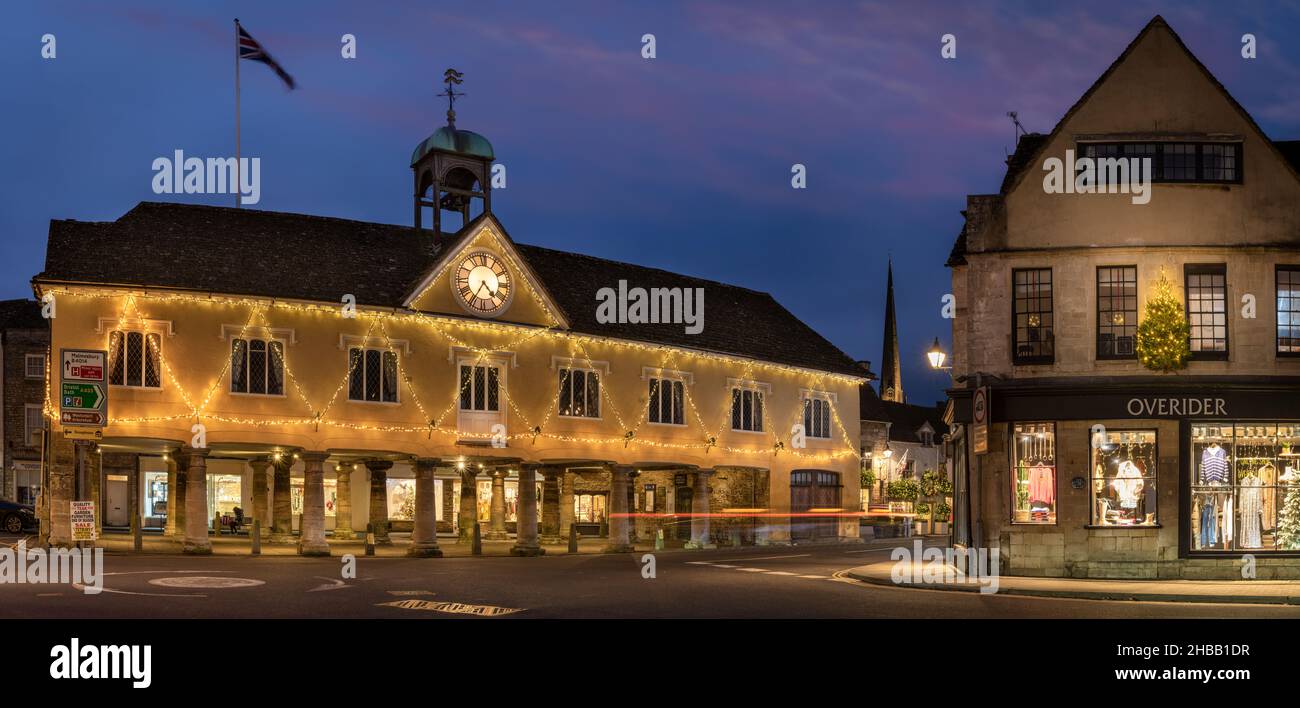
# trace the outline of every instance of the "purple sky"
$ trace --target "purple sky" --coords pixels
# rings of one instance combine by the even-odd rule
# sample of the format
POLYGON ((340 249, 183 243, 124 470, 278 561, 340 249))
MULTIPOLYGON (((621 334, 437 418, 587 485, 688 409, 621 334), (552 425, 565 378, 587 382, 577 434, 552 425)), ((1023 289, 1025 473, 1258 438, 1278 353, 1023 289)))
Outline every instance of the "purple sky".
POLYGON ((880 362, 885 258, 894 257, 905 388, 912 403, 935 402, 948 380, 924 367, 923 353, 936 334, 947 342, 948 323, 939 317, 940 298, 951 289, 943 262, 959 227, 966 194, 996 192, 1014 136, 1006 111, 1016 109, 1028 130, 1047 131, 1154 14, 1161 14, 1273 138, 1300 138, 1299 11, 1294 2, 1095 2, 1081 5, 1023 2, 483 2, 16 2, 0 25, 4 138, 0 145, 0 297, 30 296, 29 279, 42 268, 48 219, 112 220, 139 201, 159 198, 229 205, 230 197, 156 196, 150 189, 152 159, 180 150, 201 157, 233 155, 233 17, 237 18, 296 77, 301 90, 287 93, 269 68, 247 61, 243 65, 243 154, 262 158, 262 208, 405 224, 411 221, 409 155, 416 144, 444 121, 445 102, 435 97, 443 69, 453 65, 467 75, 457 125, 487 135, 508 171, 508 189, 493 195, 496 214, 518 241, 655 266, 767 291, 855 358, 880 362), (1259 59, 1245 62, 1238 52, 1244 31, 1259 38, 1259 59), (344 32, 358 36, 358 59, 344 61, 338 52, 344 32), (790 189, 790 167, 807 165, 808 190, 790 189), (957 35, 957 60, 940 59, 940 36, 957 35), (658 59, 641 59, 640 37, 656 34, 658 59), (57 60, 39 57, 44 33, 57 36, 57 60))

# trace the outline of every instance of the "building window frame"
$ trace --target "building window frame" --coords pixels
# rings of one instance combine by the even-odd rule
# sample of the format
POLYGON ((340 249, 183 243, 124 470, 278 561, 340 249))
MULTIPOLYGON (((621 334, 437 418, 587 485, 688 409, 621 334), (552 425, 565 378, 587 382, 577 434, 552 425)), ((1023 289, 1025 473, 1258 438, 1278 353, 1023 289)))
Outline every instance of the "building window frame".
POLYGON ((731 379, 727 382, 730 393, 729 420, 730 428, 733 432, 763 434, 766 430, 764 422, 767 417, 767 400, 770 396, 771 386, 762 382, 731 379), (748 417, 746 413, 746 402, 748 402, 748 417))
POLYGON ((41 404, 24 404, 24 442, 26 447, 31 447, 35 448, 40 447, 41 443, 40 437, 45 427, 44 412, 44 406, 41 404), (33 430, 33 413, 37 414, 35 419, 39 422, 33 430))
POLYGON ((1243 184, 1244 160, 1243 141, 1235 139, 1218 141, 1190 140, 1146 141, 1136 140, 1089 140, 1076 142, 1076 155, 1093 159, 1105 158, 1121 158, 1125 159, 1149 157, 1152 161, 1151 182, 1171 184, 1243 184), (1180 156, 1190 156, 1192 162, 1175 167, 1173 159, 1175 151, 1170 148, 1180 148, 1180 156), (1190 176, 1166 176, 1166 168, 1190 170, 1190 176), (1220 150, 1225 152, 1230 148, 1232 156, 1218 155, 1227 158, 1228 164, 1211 159, 1220 150), (1208 177, 1213 171, 1222 174, 1231 173, 1232 177, 1208 177))
POLYGON ((1012 360, 1014 365, 1032 365, 1051 364, 1055 362, 1054 280, 1052 267, 1040 268, 1013 268, 1011 287, 1011 325, 1012 360), (1027 354, 1020 353, 1022 345, 1034 348, 1027 354), (1028 292, 1023 297, 1019 291, 1022 285, 1028 292), (1041 294, 1045 284, 1047 288, 1046 298, 1041 294), (1021 326, 1021 315, 1025 316, 1025 325, 1021 326), (1031 296, 1028 291, 1031 287, 1035 289, 1031 296), (1041 309, 1046 299, 1046 309, 1041 309), (1020 282, 1023 273, 1025 282, 1020 282), (1024 340, 1020 337, 1023 329, 1024 340), (1048 321, 1043 323, 1044 315, 1048 321), (1047 279, 1043 280, 1044 273, 1047 279))
POLYGON ((802 421, 804 425, 804 431, 807 438, 823 441, 830 440, 833 436, 833 430, 835 419, 833 408, 837 401, 837 396, 833 392, 809 390, 805 389, 800 392, 800 396, 803 403, 802 421), (819 412, 817 402, 822 404, 819 412))
POLYGON ((24 376, 28 379, 45 379, 45 354, 38 354, 28 353, 24 355, 24 376), (35 362, 35 368, 32 367, 35 362))
POLYGON ((366 346, 359 344, 347 347, 348 379, 347 386, 349 402, 388 405, 400 405, 400 365, 397 352, 387 348, 366 346), (370 370, 372 362, 377 369, 377 390, 371 393, 370 370))
POLYGON ((460 411, 476 413, 500 413, 502 409, 502 364, 485 360, 481 362, 461 361, 457 367, 457 406, 460 411))
POLYGON ((134 328, 126 327, 109 331, 108 362, 108 380, 111 387, 145 390, 161 390, 163 377, 162 364, 162 333, 150 328, 134 328), (138 364, 129 360, 133 356, 139 356, 138 364), (133 354, 133 349, 139 353, 133 354))
POLYGON ((1275 269, 1275 355, 1280 358, 1293 358, 1300 357, 1300 264, 1276 264, 1275 269), (1282 278, 1284 273, 1289 275, 1287 285, 1291 286, 1287 300, 1286 309, 1283 309, 1282 278), (1284 327, 1289 331, 1290 337, 1287 337, 1295 343, 1289 345, 1289 350, 1283 350, 1283 331, 1284 327), (1282 321, 1284 313, 1287 315, 1288 323, 1284 325, 1282 321))
POLYGON ((1139 279, 1137 265, 1098 265, 1095 272, 1096 322, 1096 332, 1095 353, 1097 360, 1136 360, 1136 332, 1139 321, 1139 279), (1124 291, 1118 296, 1112 293, 1103 296, 1103 285, 1114 287, 1118 283, 1124 291), (1109 353, 1103 352, 1103 333, 1111 335, 1109 353), (1110 276, 1121 275, 1121 281, 1112 279, 1103 283, 1102 277, 1105 270, 1110 276), (1132 284, 1132 306, 1129 308, 1127 287, 1132 284), (1114 318, 1118 314, 1125 318, 1123 322, 1116 322, 1114 318), (1107 307, 1103 309, 1103 297, 1107 302, 1107 307), (1120 301, 1119 309, 1115 305, 1116 300, 1120 301), (1132 332, 1118 336, 1116 330, 1122 333, 1132 332), (1126 345, 1122 340, 1128 337, 1126 345))
POLYGON ((602 372, 595 368, 567 365, 558 367, 557 380, 559 395, 557 399, 557 415, 561 417, 590 420, 602 420, 601 407, 601 388, 603 384, 602 372), (581 407, 577 401, 580 393, 582 398, 581 407), (566 400, 570 403, 566 409, 566 400))
POLYGON ((1225 361, 1229 359, 1230 347, 1230 318, 1226 263, 1189 263, 1184 265, 1184 313, 1189 326, 1189 335, 1188 344, 1192 360, 1205 361, 1225 361), (1197 298, 1198 303, 1209 302, 1212 309, 1217 299, 1221 304, 1221 312, 1193 312, 1193 277, 1201 278, 1207 276, 1219 276, 1222 280, 1221 285, 1204 285, 1198 283, 1195 287, 1199 290, 1206 288, 1211 289, 1211 299, 1197 298), (1210 328, 1212 336, 1219 325, 1212 323, 1207 325, 1194 323, 1193 316, 1222 314, 1223 349, 1198 349, 1193 346, 1196 342, 1214 342, 1220 338, 1214 336, 1206 337, 1197 335, 1206 327, 1210 328), (1215 290, 1221 290, 1218 298, 1213 297, 1215 290))
POLYGON ((1054 421, 1020 421, 1007 424, 1008 442, 1007 446, 1010 469, 1008 488, 1011 524, 1027 526, 1054 526, 1058 524, 1060 493, 1057 453, 1058 449, 1057 426, 1054 421), (1032 478, 1023 479, 1025 503, 1020 502, 1022 481, 1018 473, 1022 454, 1037 456, 1037 462, 1033 468, 1043 468, 1051 473, 1050 490, 1044 490, 1053 496, 1049 505, 1043 500, 1039 500, 1044 509, 1040 509, 1041 517, 1035 518, 1033 506, 1032 478), (1042 444, 1035 444, 1033 437, 1041 437, 1042 444), (1018 440, 1017 435, 1025 436, 1026 440, 1018 440))
POLYGON ((243 337, 231 336, 230 341, 230 352, 231 360, 228 391, 233 396, 285 397, 285 378, 287 367, 284 360, 286 341, 275 337, 243 337), (253 359, 260 351, 261 357, 261 391, 254 390, 253 359), (278 369, 278 382, 273 380, 272 375, 278 369), (236 387, 240 376, 244 377, 242 386, 236 387), (278 391, 273 391, 273 383, 278 383, 278 391), (235 350, 244 344, 242 353, 235 350), (242 362, 236 361, 242 354, 242 362), (256 348, 256 344, 261 344, 261 349, 256 348))
POLYGON ((642 373, 642 379, 647 382, 647 395, 645 411, 647 424, 659 426, 686 427, 685 413, 687 389, 693 382, 693 375, 688 372, 644 367, 642 373), (669 420, 663 420, 665 412, 662 393, 665 388, 671 393, 667 410, 669 420), (664 381, 670 385, 664 386, 664 381))

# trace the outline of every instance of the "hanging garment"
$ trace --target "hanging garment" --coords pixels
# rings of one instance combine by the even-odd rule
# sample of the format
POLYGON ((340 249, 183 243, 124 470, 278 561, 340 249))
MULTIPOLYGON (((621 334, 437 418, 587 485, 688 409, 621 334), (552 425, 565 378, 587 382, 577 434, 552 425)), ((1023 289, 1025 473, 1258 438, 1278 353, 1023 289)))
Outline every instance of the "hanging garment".
POLYGON ((1213 499, 1206 499, 1201 506, 1200 517, 1199 548, 1203 549, 1212 547, 1218 544, 1217 531, 1217 509, 1213 499))
POLYGON ((1233 507, 1233 498, 1229 496, 1225 498, 1223 503, 1222 536, 1225 546, 1230 545, 1233 539, 1234 522, 1233 507))
MULTIPOLYGON (((1266 493, 1261 490, 1262 518, 1261 527, 1266 530, 1273 529, 1277 527, 1277 501, 1275 493, 1266 493)), ((1278 474, 1276 468, 1270 463, 1266 463, 1258 469, 1260 487, 1267 489, 1276 486, 1278 474)))
POLYGON ((1036 465, 1028 471, 1029 491, 1029 501, 1051 506, 1055 504, 1055 481, 1054 468, 1042 465, 1036 465))
POLYGON ((1201 462, 1201 484, 1222 484, 1228 481, 1228 457, 1225 449, 1218 446, 1210 446, 1203 451, 1201 462))
POLYGON ((1259 477, 1251 476, 1243 480, 1239 495, 1239 507, 1241 515, 1240 534, 1240 546, 1244 548, 1259 548, 1261 543, 1262 492, 1259 477))
POLYGON ((1140 495, 1144 487, 1144 482, 1141 478, 1141 473, 1137 466, 1130 460, 1126 460, 1120 463, 1117 475, 1111 485, 1119 497, 1121 508, 1133 510, 1137 508, 1140 495))

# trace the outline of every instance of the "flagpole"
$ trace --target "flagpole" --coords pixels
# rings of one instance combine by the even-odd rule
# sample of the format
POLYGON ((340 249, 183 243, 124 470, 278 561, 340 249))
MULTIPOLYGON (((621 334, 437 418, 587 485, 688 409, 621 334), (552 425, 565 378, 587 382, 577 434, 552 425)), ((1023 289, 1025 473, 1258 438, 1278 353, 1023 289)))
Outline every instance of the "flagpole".
POLYGON ((241 172, 240 149, 240 52, 239 23, 236 17, 235 23, 235 111, 236 123, 235 127, 236 137, 236 178, 234 189, 236 196, 236 208, 241 208, 241 172))

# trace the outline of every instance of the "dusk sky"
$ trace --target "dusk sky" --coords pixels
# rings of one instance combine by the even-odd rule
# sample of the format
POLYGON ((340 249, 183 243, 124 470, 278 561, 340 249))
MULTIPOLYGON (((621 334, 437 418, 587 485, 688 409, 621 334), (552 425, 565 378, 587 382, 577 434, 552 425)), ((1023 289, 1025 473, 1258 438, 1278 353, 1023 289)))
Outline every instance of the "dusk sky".
MULTIPOLYGON (((23 2, 10 3, 0 27, 4 130, 0 184, 0 297, 30 297, 29 279, 43 268, 49 219, 113 220, 143 199, 233 205, 229 196, 154 195, 151 161, 179 150, 202 157, 234 155, 234 17, 299 81, 292 93, 264 65, 243 61, 243 155, 262 158, 261 209, 411 224, 411 149, 445 121, 441 77, 448 66, 466 74, 457 126, 488 136, 508 173, 508 188, 493 195, 494 212, 517 241, 653 266, 766 291, 853 357, 880 364, 886 258, 894 258, 904 385, 911 403, 940 400, 948 376, 928 371, 922 355, 936 335, 949 340, 939 301, 951 288, 944 261, 959 229, 966 194, 996 192, 1015 138, 1007 111, 1016 110, 1027 130, 1047 132, 1152 17, 1159 13, 1274 139, 1300 138, 1300 6, 1293 2, 1096 2, 1084 4, 1013 2, 409 2, 164 2, 23 2), (1241 34, 1258 36, 1258 59, 1241 59, 1241 34), (791 189, 791 165, 807 165, 808 189, 791 189), (357 36, 357 60, 340 57, 340 36, 357 36), (940 58, 940 37, 957 36, 957 59, 940 58), (41 36, 56 35, 57 59, 41 59, 41 36), (656 36, 657 59, 641 58, 641 36, 656 36)), ((308 277, 270 243, 267 256, 283 259, 286 278, 308 277)))

